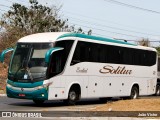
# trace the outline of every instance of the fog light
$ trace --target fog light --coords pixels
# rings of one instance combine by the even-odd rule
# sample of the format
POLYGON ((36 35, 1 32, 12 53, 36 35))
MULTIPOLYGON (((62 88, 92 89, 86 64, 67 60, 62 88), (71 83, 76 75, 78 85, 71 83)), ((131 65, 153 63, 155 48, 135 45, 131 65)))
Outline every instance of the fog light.
POLYGON ((42 94, 42 97, 44 97, 44 94, 42 94))

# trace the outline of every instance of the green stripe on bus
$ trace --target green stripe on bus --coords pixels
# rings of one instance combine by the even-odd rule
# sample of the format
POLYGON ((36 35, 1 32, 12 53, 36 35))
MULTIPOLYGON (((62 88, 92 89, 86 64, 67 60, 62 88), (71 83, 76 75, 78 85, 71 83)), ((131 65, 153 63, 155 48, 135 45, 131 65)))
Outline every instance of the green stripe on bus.
POLYGON ((32 88, 43 85, 43 81, 36 82, 30 83, 28 83, 16 82, 9 80, 7 80, 7 83, 15 87, 29 88, 32 88))
POLYGON ((14 90, 8 87, 6 87, 6 92, 8 97, 12 98, 27 99, 34 100, 32 99, 37 100, 48 100, 48 90, 46 88, 38 89, 40 90, 29 91, 31 92, 28 91, 14 90), (26 96, 23 97, 19 96, 19 94, 23 94, 26 96))
POLYGON ((107 42, 116 43, 130 45, 137 46, 137 45, 125 42, 118 40, 111 39, 100 37, 83 34, 75 33, 66 33, 68 34, 64 34, 57 38, 58 39, 68 37, 76 37, 89 39, 102 41, 107 42))

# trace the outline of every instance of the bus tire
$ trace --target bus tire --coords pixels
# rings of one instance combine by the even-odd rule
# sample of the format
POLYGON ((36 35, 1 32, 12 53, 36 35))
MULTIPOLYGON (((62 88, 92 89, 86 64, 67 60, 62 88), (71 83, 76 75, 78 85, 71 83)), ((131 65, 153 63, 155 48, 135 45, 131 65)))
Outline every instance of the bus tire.
POLYGON ((79 99, 79 94, 77 90, 72 88, 71 88, 68 94, 68 99, 63 101, 68 105, 75 105, 76 103, 79 99))
POLYGON ((160 85, 157 85, 156 87, 156 91, 155 95, 158 96, 160 96, 160 85))
POLYGON ((131 90, 130 97, 130 99, 137 99, 139 95, 139 91, 137 86, 133 86, 131 90))
POLYGON ((34 103, 38 105, 42 105, 43 104, 45 100, 33 100, 34 103))

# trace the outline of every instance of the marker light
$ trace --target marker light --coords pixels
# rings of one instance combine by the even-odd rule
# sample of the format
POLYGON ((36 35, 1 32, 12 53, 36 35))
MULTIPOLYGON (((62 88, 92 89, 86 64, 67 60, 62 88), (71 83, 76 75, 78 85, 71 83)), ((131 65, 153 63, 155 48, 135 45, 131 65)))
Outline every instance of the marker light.
POLYGON ((7 87, 13 87, 11 85, 7 83, 7 87))

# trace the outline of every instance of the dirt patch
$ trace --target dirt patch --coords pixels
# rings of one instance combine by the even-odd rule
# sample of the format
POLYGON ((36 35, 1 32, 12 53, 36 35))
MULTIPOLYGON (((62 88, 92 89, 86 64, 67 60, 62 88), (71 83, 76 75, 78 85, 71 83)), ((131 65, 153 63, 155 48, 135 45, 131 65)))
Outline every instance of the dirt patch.
POLYGON ((0 94, 5 94, 6 92, 6 79, 0 79, 0 94))
POLYGON ((5 64, 0 63, 0 94, 5 94, 6 90, 6 83, 8 68, 9 67, 5 64))
POLYGON ((5 64, 0 63, 0 81, 2 79, 6 79, 8 74, 7 75, 8 69, 8 68, 7 64, 3 63, 5 64))
POLYGON ((154 98, 152 99, 143 99, 127 100, 120 100, 113 102, 109 102, 101 106, 98 106, 91 110, 94 111, 160 111, 160 98, 154 98))

